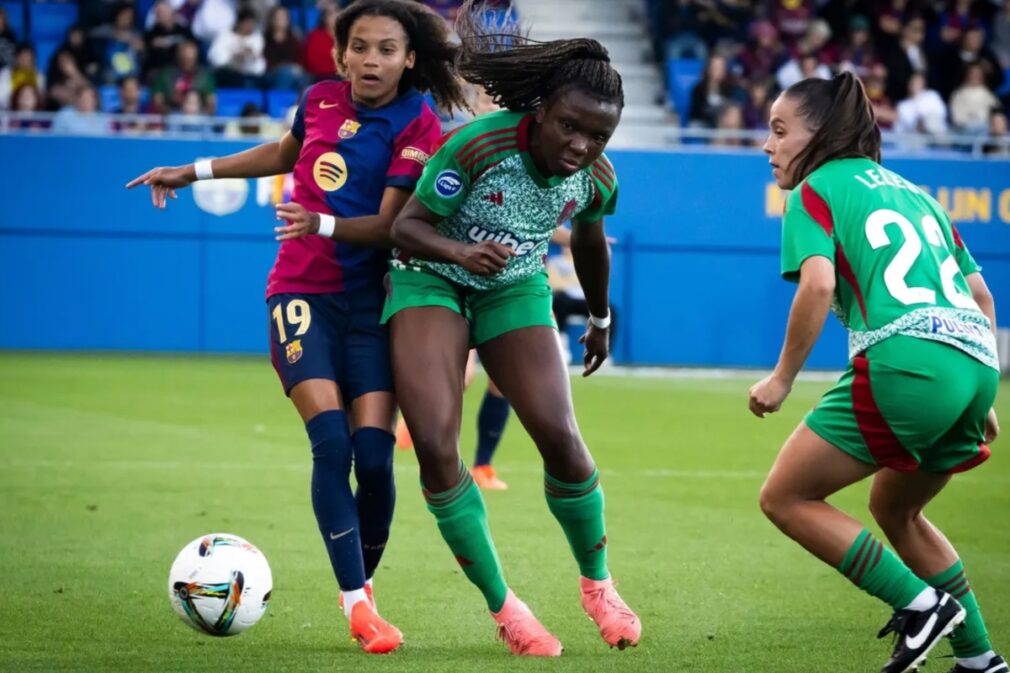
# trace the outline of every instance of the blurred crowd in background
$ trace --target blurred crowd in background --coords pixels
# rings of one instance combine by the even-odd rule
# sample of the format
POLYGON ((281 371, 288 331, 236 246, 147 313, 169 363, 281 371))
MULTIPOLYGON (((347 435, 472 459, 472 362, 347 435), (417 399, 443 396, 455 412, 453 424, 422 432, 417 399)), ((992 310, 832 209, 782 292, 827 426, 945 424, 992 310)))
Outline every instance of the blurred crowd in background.
MULTIPOLYGON (((668 78, 669 114, 688 128, 727 130, 766 129, 768 108, 779 91, 806 77, 827 77, 846 69, 861 76, 883 129, 938 138, 951 134, 993 137, 985 152, 1008 155, 1006 111, 1010 98, 1010 0, 644 0, 656 61, 668 72, 688 75, 668 78)), ((204 114, 236 118, 226 127, 228 134, 260 134, 265 118, 281 126, 307 85, 336 76, 332 55, 335 15, 348 0, 88 0, 78 3, 3 1, 0 5, 0 108, 19 112, 58 111, 54 119, 24 119, 11 125, 79 133, 184 131, 204 114), (158 120, 117 121, 99 113, 160 115, 158 120), (19 14, 30 5, 27 27, 19 14), (242 119, 256 118, 257 123, 244 125, 242 119)), ((424 2, 451 22, 462 0, 428 0, 424 2)), ((489 7, 508 12, 507 0, 490 0, 489 7)), ((728 134, 721 144, 747 143, 728 134)))

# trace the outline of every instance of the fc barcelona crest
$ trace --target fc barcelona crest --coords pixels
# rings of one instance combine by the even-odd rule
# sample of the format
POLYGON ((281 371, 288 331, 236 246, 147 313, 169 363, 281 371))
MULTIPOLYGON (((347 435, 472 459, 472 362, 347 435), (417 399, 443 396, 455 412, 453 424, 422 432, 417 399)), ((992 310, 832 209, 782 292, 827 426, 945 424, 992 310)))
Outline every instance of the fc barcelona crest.
POLYGON ((286 355, 287 361, 291 364, 297 363, 301 358, 303 354, 303 348, 302 350, 300 339, 296 339, 286 345, 286 355))
POLYGON ((359 122, 346 118, 342 125, 338 131, 338 136, 342 139, 348 139, 354 136, 357 132, 361 125, 359 122))

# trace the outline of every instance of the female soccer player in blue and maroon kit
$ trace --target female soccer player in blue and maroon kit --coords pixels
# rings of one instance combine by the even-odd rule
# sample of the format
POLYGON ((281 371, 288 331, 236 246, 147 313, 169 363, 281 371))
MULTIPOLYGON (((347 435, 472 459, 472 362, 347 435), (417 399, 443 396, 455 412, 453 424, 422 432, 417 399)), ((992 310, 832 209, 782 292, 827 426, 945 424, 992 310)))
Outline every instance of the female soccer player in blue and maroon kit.
POLYGON ((388 539, 394 500, 392 465, 394 410, 387 330, 379 324, 391 223, 407 200, 440 134, 440 123, 419 92, 429 90, 439 104, 449 109, 466 105, 452 65, 455 54, 443 20, 420 4, 403 0, 360 0, 339 15, 334 58, 346 81, 322 81, 306 91, 292 127, 281 140, 226 157, 178 167, 152 169, 126 186, 150 185, 153 204, 161 209, 179 188, 200 179, 259 177, 294 172, 293 202, 277 205, 279 251, 267 285, 272 361, 284 387, 306 425, 313 452, 312 495, 313 508, 338 581, 351 632, 366 652, 389 653, 403 641, 399 631, 376 614, 370 581, 388 539), (352 458, 359 490, 353 494, 349 480, 352 458))

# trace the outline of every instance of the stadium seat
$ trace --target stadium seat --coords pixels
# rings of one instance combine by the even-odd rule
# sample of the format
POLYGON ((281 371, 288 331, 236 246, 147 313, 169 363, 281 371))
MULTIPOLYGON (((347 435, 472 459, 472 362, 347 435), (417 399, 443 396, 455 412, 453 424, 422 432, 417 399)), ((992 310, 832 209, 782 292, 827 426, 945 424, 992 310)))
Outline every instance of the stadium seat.
POLYGON ((281 119, 285 118, 287 112, 290 108, 298 103, 299 95, 297 92, 285 90, 271 90, 266 93, 267 105, 266 112, 273 118, 281 119))
POLYGON ((289 9, 291 21, 291 25, 303 34, 303 36, 315 28, 319 20, 320 14, 319 10, 314 6, 308 6, 304 7, 298 6, 292 6, 287 9, 289 9))
POLYGON ((42 72, 46 72, 51 59, 63 41, 62 35, 60 38, 51 38, 37 39, 34 44, 36 52, 36 61, 38 69, 42 72))
POLYGON ((115 110, 120 106, 120 101, 118 87, 114 85, 104 85, 99 88, 99 95, 100 109, 105 112, 110 112, 115 110))
POLYGON ((24 30, 25 23, 22 3, 18 0, 1 0, 0 5, 5 11, 7 15, 9 24, 16 36, 19 42, 26 38, 24 30))
POLYGON ((32 39, 37 43, 46 40, 54 40, 62 43, 68 28, 77 22, 78 14, 78 8, 77 3, 68 3, 32 2, 31 7, 31 25, 32 39))
POLYGON ((238 117, 243 107, 250 102, 255 103, 262 111, 264 108, 264 99, 263 92, 257 89, 238 89, 220 88, 216 90, 217 106, 216 115, 224 117, 238 117))
POLYGON ((704 63, 701 59, 668 59, 667 66, 668 89, 670 93, 670 98, 680 118, 682 126, 686 126, 689 119, 690 100, 692 89, 701 77, 704 63))
POLYGON ((1010 66, 1004 70, 1004 80, 1003 84, 997 92, 996 91, 997 95, 1002 96, 1010 94, 1010 66))

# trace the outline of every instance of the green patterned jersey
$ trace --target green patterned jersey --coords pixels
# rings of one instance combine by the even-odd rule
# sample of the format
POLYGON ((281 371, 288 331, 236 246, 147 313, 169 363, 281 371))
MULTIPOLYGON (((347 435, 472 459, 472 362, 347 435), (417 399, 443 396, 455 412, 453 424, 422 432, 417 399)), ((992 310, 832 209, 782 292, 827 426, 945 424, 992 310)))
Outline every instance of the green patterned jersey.
POLYGON ((427 268, 456 283, 479 290, 488 290, 510 285, 542 272, 549 239, 557 227, 570 219, 576 224, 594 222, 615 211, 617 196, 617 180, 611 163, 603 155, 590 166, 566 178, 542 176, 534 165, 526 144, 533 114, 502 111, 481 116, 449 135, 441 147, 428 162, 415 189, 415 197, 432 211, 444 218, 438 226, 439 234, 470 245, 491 239, 509 246, 516 252, 502 272, 490 277, 478 276, 455 264, 409 259, 408 265, 427 268))
POLYGON ((947 343, 998 369, 995 341, 988 321, 974 301, 965 277, 980 270, 941 206, 917 186, 867 158, 831 160, 811 173, 788 197, 783 221, 781 270, 786 279, 797 280, 802 263, 811 256, 825 256, 833 262, 836 270, 835 312, 848 330, 850 357, 897 333, 947 343))

